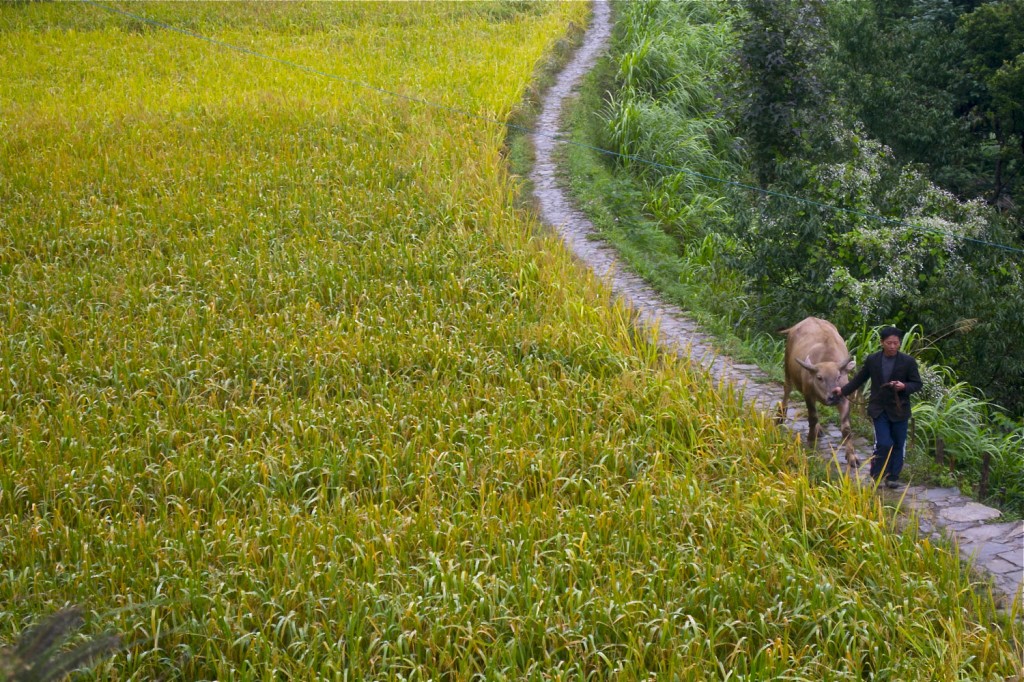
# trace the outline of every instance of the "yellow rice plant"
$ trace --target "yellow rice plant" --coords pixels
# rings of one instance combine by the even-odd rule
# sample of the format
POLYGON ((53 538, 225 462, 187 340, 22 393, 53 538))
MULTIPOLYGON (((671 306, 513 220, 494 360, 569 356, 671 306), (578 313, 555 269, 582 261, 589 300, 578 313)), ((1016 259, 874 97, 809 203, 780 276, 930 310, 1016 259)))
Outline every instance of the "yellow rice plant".
POLYGON ((0 641, 8 643, 48 614, 72 603, 84 608, 83 638, 111 628, 125 647, 87 674, 99 679, 580 679, 584 678, 911 679, 926 670, 936 679, 997 679, 1018 666, 1020 627, 996 615, 948 550, 889 534, 883 514, 856 490, 808 482, 798 449, 733 395, 633 330, 629 315, 514 203, 516 187, 503 165, 506 120, 558 40, 588 17, 583 3, 492 2, 484 3, 17 3, 0 5, 0 505, 0 641))

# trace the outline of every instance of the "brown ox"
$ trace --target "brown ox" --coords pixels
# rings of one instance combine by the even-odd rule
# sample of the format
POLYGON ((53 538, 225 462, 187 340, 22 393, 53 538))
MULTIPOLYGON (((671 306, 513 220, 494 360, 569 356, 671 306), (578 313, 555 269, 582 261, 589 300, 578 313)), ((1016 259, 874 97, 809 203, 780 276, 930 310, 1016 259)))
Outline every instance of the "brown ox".
MULTIPOLYGON (((810 447, 815 447, 820 430, 817 413, 817 403, 837 404, 837 398, 831 394, 835 386, 844 386, 848 381, 848 376, 856 364, 848 350, 845 342, 834 325, 827 321, 813 317, 808 317, 795 325, 780 332, 786 335, 784 396, 780 407, 780 419, 786 419, 790 392, 794 388, 804 396, 808 417, 808 439, 810 447)), ((851 438, 850 403, 844 398, 839 398, 838 403, 841 430, 848 465, 853 468, 859 467, 859 461, 854 450, 851 438)))

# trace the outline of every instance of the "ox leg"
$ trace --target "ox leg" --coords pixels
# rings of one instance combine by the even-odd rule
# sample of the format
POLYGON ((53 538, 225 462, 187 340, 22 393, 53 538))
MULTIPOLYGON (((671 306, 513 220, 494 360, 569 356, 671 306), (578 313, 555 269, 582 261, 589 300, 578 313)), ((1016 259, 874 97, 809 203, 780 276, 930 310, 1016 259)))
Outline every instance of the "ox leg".
POLYGON ((860 465, 860 461, 853 446, 851 420, 850 418, 851 408, 849 401, 843 399, 838 406, 838 410, 842 437, 842 444, 845 449, 847 464, 851 469, 858 469, 860 465))
POLYGON ((787 373, 784 379, 784 388, 782 400, 779 406, 779 411, 776 419, 777 423, 781 424, 785 422, 788 410, 788 404, 791 388, 792 390, 791 382, 787 371, 787 373))
POLYGON ((808 432, 808 441, 809 447, 814 448, 816 447, 820 429, 818 418, 816 402, 810 399, 805 400, 807 410, 808 432))

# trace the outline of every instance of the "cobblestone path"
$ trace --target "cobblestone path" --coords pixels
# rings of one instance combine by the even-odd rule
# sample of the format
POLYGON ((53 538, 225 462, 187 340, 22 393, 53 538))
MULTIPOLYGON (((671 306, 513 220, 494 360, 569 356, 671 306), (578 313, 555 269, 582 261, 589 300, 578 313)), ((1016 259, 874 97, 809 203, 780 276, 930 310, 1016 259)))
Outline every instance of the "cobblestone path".
MULTIPOLYGON (((592 22, 580 48, 545 96, 533 139, 537 159, 530 177, 543 221, 556 229, 572 252, 610 286, 614 294, 631 304, 642 326, 659 326, 659 338, 669 349, 688 356, 718 378, 730 384, 758 409, 775 412, 782 398, 782 386, 771 382, 757 366, 736 363, 717 352, 710 338, 678 308, 661 300, 659 294, 621 263, 612 247, 596 239, 592 223, 573 205, 560 186, 554 157, 563 104, 606 47, 611 31, 611 12, 606 2, 594 2, 592 22)), ((1024 587, 1024 521, 997 522, 1002 513, 961 495, 957 489, 931 488, 911 485, 899 496, 886 491, 887 496, 918 516, 921 533, 936 536, 944 535, 956 542, 962 559, 993 579, 994 591, 1006 606, 1024 587)), ((818 440, 821 456, 846 464, 841 449, 837 449, 841 436, 836 425, 825 424, 826 436, 818 440)), ((802 408, 790 408, 785 426, 806 436, 807 427, 802 408)), ((862 462, 868 462, 872 444, 858 437, 853 442, 862 462)), ((873 485, 865 465, 855 475, 864 485, 873 485)))

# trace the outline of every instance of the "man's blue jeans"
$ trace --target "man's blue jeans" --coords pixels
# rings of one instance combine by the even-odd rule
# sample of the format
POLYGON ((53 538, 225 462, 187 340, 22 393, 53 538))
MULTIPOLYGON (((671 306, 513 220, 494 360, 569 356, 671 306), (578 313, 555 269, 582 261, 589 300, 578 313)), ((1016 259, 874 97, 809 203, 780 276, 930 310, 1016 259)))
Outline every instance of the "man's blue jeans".
POLYGON ((870 474, 873 479, 880 480, 883 474, 887 480, 893 481, 897 480, 903 468, 909 420, 893 421, 884 413, 873 419, 875 436, 874 454, 870 464, 870 474))

